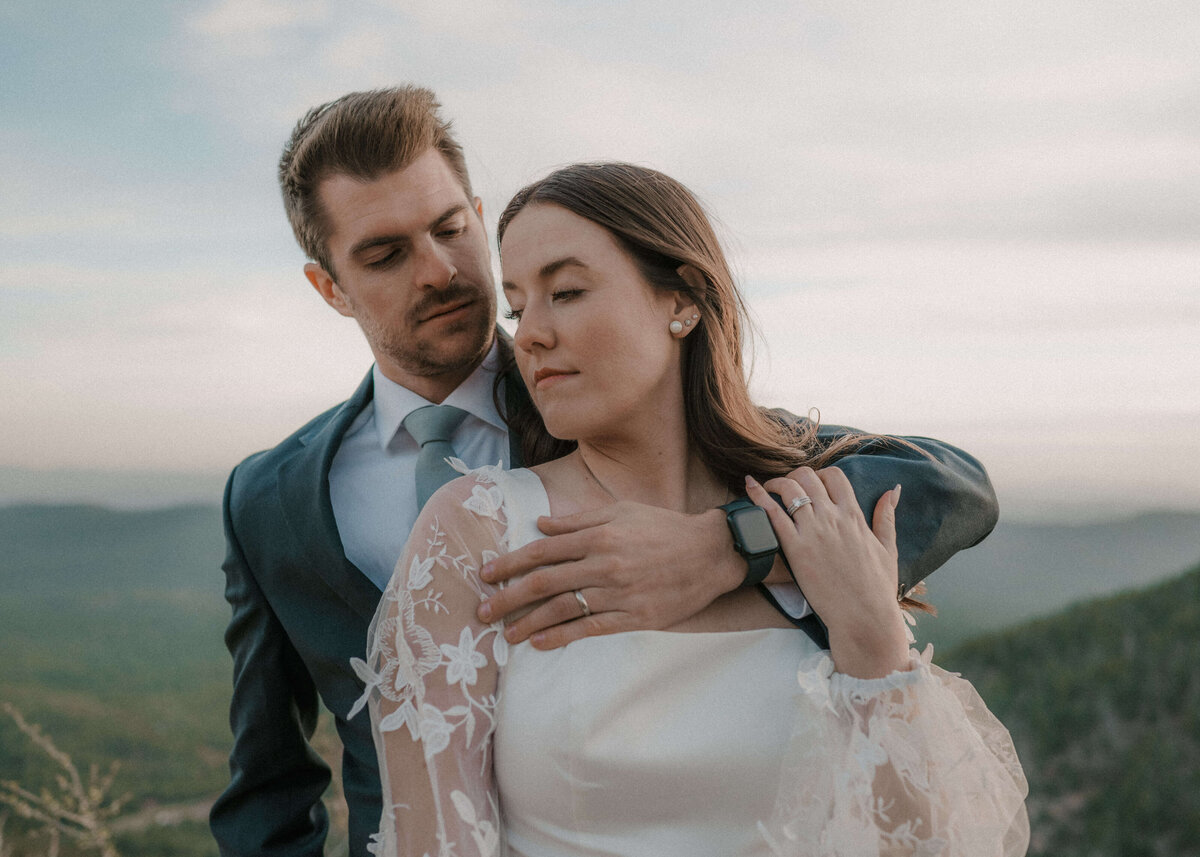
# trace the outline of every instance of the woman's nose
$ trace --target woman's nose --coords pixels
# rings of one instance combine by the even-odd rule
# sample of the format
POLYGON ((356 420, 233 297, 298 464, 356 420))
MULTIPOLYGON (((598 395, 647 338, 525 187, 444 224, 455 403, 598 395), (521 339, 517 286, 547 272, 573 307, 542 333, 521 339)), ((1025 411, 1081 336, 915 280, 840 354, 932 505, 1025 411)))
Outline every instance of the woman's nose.
POLYGON ((535 347, 548 348, 554 347, 555 338, 549 312, 537 306, 532 300, 522 311, 514 337, 514 343, 516 347, 524 351, 532 351, 535 347))

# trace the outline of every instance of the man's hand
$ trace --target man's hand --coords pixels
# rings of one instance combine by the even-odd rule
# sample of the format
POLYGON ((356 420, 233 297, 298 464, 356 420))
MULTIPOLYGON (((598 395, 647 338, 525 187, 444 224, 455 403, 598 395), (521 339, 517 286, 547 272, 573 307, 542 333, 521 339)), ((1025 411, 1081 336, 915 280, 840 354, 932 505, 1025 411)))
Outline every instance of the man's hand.
POLYGON ((514 581, 479 606, 480 621, 491 622, 527 608, 533 608, 510 624, 505 633, 510 644, 529 639, 537 649, 555 649, 583 637, 627 631, 665 629, 699 612, 721 595, 738 587, 746 575, 746 563, 734 550, 723 511, 715 509, 695 516, 624 500, 599 510, 558 517, 540 517, 538 528, 548 536, 485 565, 480 574, 487 583, 514 581), (586 616, 575 591, 580 591, 591 613, 586 616))

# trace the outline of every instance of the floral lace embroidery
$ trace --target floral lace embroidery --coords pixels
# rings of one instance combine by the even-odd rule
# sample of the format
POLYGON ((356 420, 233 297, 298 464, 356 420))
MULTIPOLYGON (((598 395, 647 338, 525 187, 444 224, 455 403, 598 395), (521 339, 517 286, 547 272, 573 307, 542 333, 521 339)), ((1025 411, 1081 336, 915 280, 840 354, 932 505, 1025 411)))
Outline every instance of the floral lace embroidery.
POLYGON ((774 816, 759 828, 775 855, 828 855, 832 857, 908 855, 919 857, 1013 857, 1024 854, 1030 837, 1024 802, 1027 784, 1006 729, 990 714, 970 683, 933 665, 931 645, 923 653, 911 652, 911 669, 878 679, 862 680, 836 673, 827 652, 816 654, 801 664, 797 678, 811 707, 796 722, 784 756, 774 816))
MULTIPOLYGON (((444 526, 445 502, 421 517, 378 608, 371 630, 368 660, 352 659, 351 665, 366 687, 348 715, 353 717, 369 704, 380 750, 386 797, 392 792, 389 776, 400 779, 401 771, 389 771, 394 760, 387 748, 409 749, 397 733, 406 732, 425 760, 436 825, 437 855, 451 857, 462 854, 445 821, 452 816, 441 798, 445 794, 480 856, 499 853, 499 812, 490 773, 490 737, 494 730, 497 702, 496 669, 506 664, 508 651, 501 624, 462 623, 490 590, 478 578, 478 569, 507 547, 503 494, 497 483, 498 468, 482 468, 471 472, 475 482, 458 506, 468 514, 453 514, 453 526, 444 526), (466 781, 463 788, 439 780, 448 772, 457 777, 465 757, 478 763, 472 771, 460 771, 466 781), (470 518, 480 522, 467 537, 459 531, 470 518), (461 757, 444 764, 438 757, 448 752, 461 757), (458 634, 447 641, 447 629, 453 625, 458 634), (481 686, 480 675, 488 670, 488 686, 481 686)), ((399 848, 412 816, 427 814, 405 800, 387 801, 380 831, 372 840, 373 854, 421 853, 399 848)))

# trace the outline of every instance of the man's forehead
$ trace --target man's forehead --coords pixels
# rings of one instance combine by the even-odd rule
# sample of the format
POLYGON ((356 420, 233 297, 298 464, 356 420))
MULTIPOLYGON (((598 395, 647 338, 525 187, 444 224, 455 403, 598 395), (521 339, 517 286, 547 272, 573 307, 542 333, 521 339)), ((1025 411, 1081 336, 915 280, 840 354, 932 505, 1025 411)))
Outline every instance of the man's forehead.
POLYGON ((382 227, 401 231, 426 229, 447 211, 457 206, 469 207, 471 203, 454 172, 440 153, 430 149, 407 166, 368 180, 340 172, 326 177, 319 183, 318 192, 330 229, 329 238, 346 237, 345 233, 354 233, 382 227))

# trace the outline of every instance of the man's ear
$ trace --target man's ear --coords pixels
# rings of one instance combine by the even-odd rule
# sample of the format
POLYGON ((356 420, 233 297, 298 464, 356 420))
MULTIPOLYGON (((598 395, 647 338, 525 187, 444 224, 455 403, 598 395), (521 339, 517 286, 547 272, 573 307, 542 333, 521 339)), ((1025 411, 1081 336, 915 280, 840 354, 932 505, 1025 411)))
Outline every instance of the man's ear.
POLYGON ((304 272, 306 277, 325 302, 342 315, 348 317, 354 317, 345 295, 330 274, 321 266, 312 262, 304 264, 304 272))
POLYGON ((483 212, 482 199, 476 195, 473 200, 473 207, 480 219, 482 220, 483 216, 483 212))

